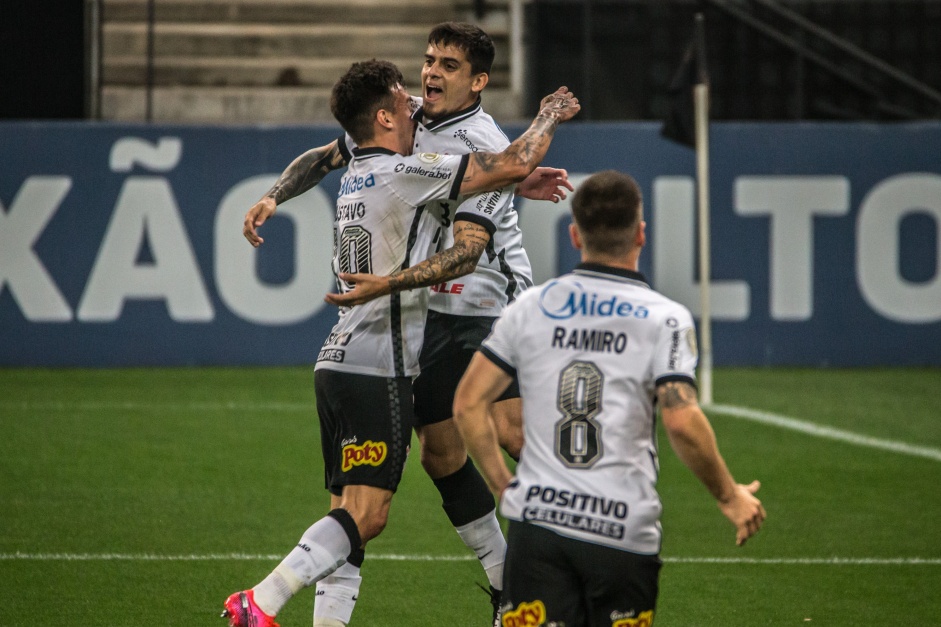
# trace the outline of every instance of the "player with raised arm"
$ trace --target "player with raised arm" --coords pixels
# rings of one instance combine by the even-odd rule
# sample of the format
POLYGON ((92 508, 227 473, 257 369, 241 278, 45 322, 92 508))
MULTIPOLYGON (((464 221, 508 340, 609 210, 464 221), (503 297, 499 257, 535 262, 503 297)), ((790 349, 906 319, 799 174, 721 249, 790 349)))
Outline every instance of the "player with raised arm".
POLYGON ((510 521, 503 607, 504 624, 555 624, 573 627, 608 625, 651 625, 658 591, 661 503, 655 488, 658 475, 655 410, 658 404, 673 449, 716 499, 720 509, 735 526, 739 546, 758 531, 766 514, 755 494, 760 484, 737 485, 719 453, 710 423, 698 405, 694 375, 697 360, 694 322, 688 309, 652 290, 638 271, 638 259, 646 238, 640 191, 635 181, 625 174, 609 171, 593 175, 580 186, 572 201, 571 241, 581 253, 581 263, 574 271, 529 290, 508 307, 472 361, 456 392, 454 414, 461 435, 494 493, 501 498, 501 511, 510 521), (514 478, 505 463, 488 408, 515 376, 523 398, 525 445, 514 478))
MULTIPOLYGON (((355 555, 384 528, 394 492, 401 477, 413 425, 412 378, 418 373, 418 359, 428 294, 418 291, 378 299, 365 306, 340 311, 339 320, 320 351, 315 369, 315 385, 325 468, 325 484, 331 494, 331 511, 305 531, 299 543, 266 578, 250 590, 234 593, 225 602, 224 614, 232 627, 273 627, 275 614, 301 589, 323 579, 355 555)), ((438 225, 423 209, 425 203, 441 197, 457 202, 460 197, 513 184, 530 175, 544 156, 559 123, 572 118, 579 109, 577 99, 564 87, 543 99, 539 114, 527 131, 502 152, 452 156, 429 153, 405 156, 410 151, 413 127, 408 94, 402 86, 402 75, 393 64, 376 60, 356 64, 334 85, 330 110, 357 143, 337 201, 333 265, 336 271, 370 269, 385 273, 411 265, 432 253, 438 225)), ((340 290, 350 289, 340 280, 340 290)))
MULTIPOLYGON (((495 625, 499 623, 498 611, 505 547, 492 496, 467 454, 451 419, 453 392, 469 361, 502 309, 533 282, 513 202, 515 191, 532 199, 559 200, 572 188, 564 170, 539 169, 516 189, 509 187, 473 197, 460 204, 446 200, 427 204, 425 209, 440 221, 435 255, 413 267, 398 269, 389 275, 355 273, 342 276, 354 289, 326 297, 329 303, 349 307, 392 293, 431 285, 428 321, 420 360, 421 372, 415 384, 417 425, 423 466, 439 490, 445 512, 464 542, 477 554, 489 580, 495 625)), ((480 95, 487 85, 495 53, 491 38, 478 27, 470 24, 447 22, 434 27, 429 35, 422 75, 422 105, 413 116, 417 123, 413 151, 449 154, 502 150, 510 142, 482 107, 480 95)), ((276 205, 311 188, 329 172, 347 162, 350 146, 346 137, 307 152, 294 160, 263 199, 251 208, 244 220, 244 235, 255 247, 264 242, 256 230, 274 213, 276 205)), ((330 621, 348 622, 360 582, 358 565, 351 562, 319 585, 314 619, 325 625, 330 621)), ((501 444, 516 458, 522 445, 521 412, 518 388, 511 386, 492 410, 500 428, 501 444)))

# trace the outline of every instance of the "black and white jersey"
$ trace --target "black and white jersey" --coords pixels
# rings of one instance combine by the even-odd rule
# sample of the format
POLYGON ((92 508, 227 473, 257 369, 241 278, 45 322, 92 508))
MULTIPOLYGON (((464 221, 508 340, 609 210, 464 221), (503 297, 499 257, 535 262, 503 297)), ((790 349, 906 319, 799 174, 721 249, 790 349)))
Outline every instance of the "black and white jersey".
MULTIPOLYGON (((522 236, 513 202, 515 185, 470 197, 460 204, 447 201, 438 201, 426 207, 440 220, 441 228, 436 245, 436 252, 453 246, 453 222, 461 220, 473 222, 488 230, 490 240, 473 273, 444 284, 433 286, 429 308, 446 314, 473 316, 496 316, 524 290, 532 286, 532 272, 529 260, 522 244, 522 236)), ((474 105, 464 110, 433 121, 423 119, 422 108, 412 114, 417 123, 414 151, 455 155, 475 152, 500 153, 511 143, 491 116, 484 112, 479 99, 474 105)))
MULTIPOLYGON (((453 223, 457 220, 472 221, 488 230, 490 240, 473 273, 444 284, 432 286, 429 309, 455 315, 495 317, 524 290, 532 286, 532 272, 530 262, 522 244, 522 236, 513 202, 515 185, 509 187, 467 198, 460 202, 445 200, 428 203, 424 210, 437 219, 440 225, 433 252, 438 252, 453 246, 453 223)), ((466 109, 433 121, 424 120, 421 107, 412 114, 417 126, 415 134, 414 152, 460 155, 475 152, 500 153, 511 143, 491 116, 484 112, 479 101, 466 109)), ((348 159, 355 145, 347 134, 337 141, 341 152, 348 159)), ((413 97, 413 107, 419 107, 421 100, 413 97)))
POLYGON ((504 313, 480 349, 486 357, 518 378, 522 398, 525 442, 515 479, 504 493, 500 510, 507 518, 537 524, 565 536, 641 554, 656 554, 660 551, 661 531, 659 520, 662 508, 656 489, 658 469, 654 406, 656 385, 675 379, 693 383, 697 357, 694 322, 688 309, 651 289, 639 273, 592 264, 582 264, 575 271, 525 292, 504 313))
MULTIPOLYGON (((435 198, 457 200, 468 160, 467 156, 449 156, 425 153, 403 156, 382 148, 354 149, 348 168, 341 181, 334 225, 333 271, 387 275, 420 262, 431 255, 439 223, 422 208, 435 198)), ((318 356, 316 368, 387 377, 417 375, 428 297, 428 290, 412 290, 386 296, 352 308, 340 308, 339 318, 318 356)), ((338 280, 339 292, 349 291, 353 287, 338 280)))

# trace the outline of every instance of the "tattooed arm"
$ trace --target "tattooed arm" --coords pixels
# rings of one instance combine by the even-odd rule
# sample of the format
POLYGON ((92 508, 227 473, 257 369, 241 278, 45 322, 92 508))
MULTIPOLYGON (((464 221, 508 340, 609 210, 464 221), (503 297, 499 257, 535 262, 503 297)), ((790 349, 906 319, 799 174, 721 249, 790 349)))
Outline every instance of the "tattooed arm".
POLYGON ((337 139, 330 144, 309 150, 298 157, 286 168, 274 185, 246 214, 243 224, 243 234, 252 245, 257 247, 265 241, 257 234, 257 228, 275 213, 277 205, 297 196, 316 186, 328 173, 345 165, 345 161, 339 146, 337 139))
POLYGON ((708 489, 715 498, 721 511, 737 527, 736 544, 741 545, 759 529, 766 515, 761 503, 754 495, 760 487, 760 482, 754 480, 749 486, 736 483, 718 449, 715 434, 707 418, 699 406, 696 391, 692 384, 684 381, 670 381, 657 386, 657 396, 661 409, 662 419, 672 447, 680 459, 708 489))
POLYGON ((325 299, 328 303, 338 306, 352 307, 391 293, 435 285, 473 272, 480 257, 490 239, 490 235, 484 227, 470 221, 455 221, 454 226, 454 245, 409 268, 401 270, 388 276, 379 276, 368 274, 352 274, 340 273, 340 278, 348 283, 354 284, 354 288, 345 294, 328 294, 325 299))
POLYGON ((527 131, 513 142, 502 153, 471 153, 460 190, 462 195, 469 195, 483 191, 497 189, 523 181, 534 171, 546 154, 556 129, 560 123, 571 119, 581 109, 577 99, 566 87, 562 87, 542 100, 539 113, 527 131))

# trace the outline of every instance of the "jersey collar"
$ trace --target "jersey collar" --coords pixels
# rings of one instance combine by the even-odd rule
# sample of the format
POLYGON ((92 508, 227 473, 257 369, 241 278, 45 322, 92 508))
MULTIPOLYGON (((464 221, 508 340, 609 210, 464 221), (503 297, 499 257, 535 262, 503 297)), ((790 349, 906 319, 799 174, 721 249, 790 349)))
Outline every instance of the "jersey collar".
POLYGON ((481 99, 479 96, 475 103, 464 109, 435 120, 430 121, 427 123, 422 122, 424 115, 422 106, 413 113, 412 119, 423 124, 426 130, 433 131, 445 127, 473 116, 481 110, 481 99))
POLYGON ((597 263, 581 263, 573 270, 577 274, 599 276, 602 278, 615 278, 626 279, 638 283, 649 288, 649 285, 644 275, 636 271, 613 267, 597 263))
POLYGON ((361 148, 357 147, 352 149, 352 155, 354 159, 364 158, 379 155, 396 155, 398 153, 383 147, 376 146, 376 147, 361 148))

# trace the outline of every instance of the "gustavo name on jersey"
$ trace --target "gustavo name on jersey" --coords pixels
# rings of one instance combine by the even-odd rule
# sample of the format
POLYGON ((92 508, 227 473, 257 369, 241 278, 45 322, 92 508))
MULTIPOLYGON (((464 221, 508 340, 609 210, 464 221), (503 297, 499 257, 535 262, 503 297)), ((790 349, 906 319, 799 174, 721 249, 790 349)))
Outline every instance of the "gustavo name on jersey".
POLYGON ((628 517, 628 505, 625 501, 612 500, 599 496, 574 492, 549 486, 533 485, 528 488, 525 499, 526 504, 522 512, 523 520, 557 526, 614 539, 622 539, 625 534, 625 525, 621 522, 628 517))

